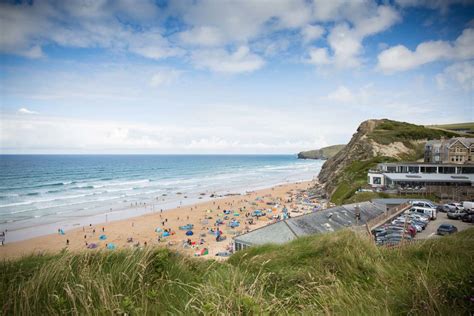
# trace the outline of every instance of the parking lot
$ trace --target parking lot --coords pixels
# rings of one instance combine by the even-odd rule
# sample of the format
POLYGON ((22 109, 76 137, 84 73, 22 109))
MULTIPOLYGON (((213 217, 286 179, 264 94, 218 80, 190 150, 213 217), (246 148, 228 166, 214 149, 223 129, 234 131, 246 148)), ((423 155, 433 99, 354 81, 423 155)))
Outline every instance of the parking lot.
POLYGON ((462 231, 471 227, 474 227, 473 223, 462 222, 461 220, 453 220, 447 218, 447 214, 442 212, 438 212, 436 220, 430 222, 426 229, 416 235, 414 239, 419 239, 438 238, 442 238, 442 236, 436 234, 437 228, 442 224, 449 224, 453 225, 457 227, 458 231, 462 231))

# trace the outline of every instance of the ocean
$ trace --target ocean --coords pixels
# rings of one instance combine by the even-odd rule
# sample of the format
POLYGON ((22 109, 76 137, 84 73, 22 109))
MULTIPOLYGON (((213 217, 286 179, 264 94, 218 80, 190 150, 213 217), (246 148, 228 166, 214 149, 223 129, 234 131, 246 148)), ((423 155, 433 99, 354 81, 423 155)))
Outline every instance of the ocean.
POLYGON ((310 180, 318 174, 323 162, 318 160, 298 160, 295 155, 0 155, 0 232, 8 229, 8 237, 9 241, 20 240, 55 232, 58 228, 69 229, 79 226, 136 216, 151 212, 190 204, 210 199, 211 194, 222 195, 250 191, 290 182, 310 180))

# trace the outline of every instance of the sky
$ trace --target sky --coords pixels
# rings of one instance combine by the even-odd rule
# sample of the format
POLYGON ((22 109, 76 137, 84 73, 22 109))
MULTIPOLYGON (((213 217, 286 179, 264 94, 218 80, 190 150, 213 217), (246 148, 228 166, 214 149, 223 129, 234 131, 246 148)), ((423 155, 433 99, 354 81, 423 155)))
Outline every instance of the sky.
POLYGON ((124 154, 250 154, 295 153, 334 144, 347 143, 361 122, 368 119, 386 118, 420 124, 433 124, 474 121, 474 1, 412 0, 377 1, 346 0, 192 0, 116 0, 44 1, 0 1, 0 153, 124 154))

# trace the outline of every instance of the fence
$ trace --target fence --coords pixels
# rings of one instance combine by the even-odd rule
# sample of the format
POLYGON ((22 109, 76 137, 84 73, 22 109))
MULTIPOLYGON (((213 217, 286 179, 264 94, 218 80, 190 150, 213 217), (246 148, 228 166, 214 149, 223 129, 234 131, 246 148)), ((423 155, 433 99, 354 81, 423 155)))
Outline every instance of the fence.
POLYGON ((366 225, 370 231, 373 227, 378 226, 382 223, 386 222, 388 220, 393 217, 394 217, 399 214, 408 209, 411 205, 408 203, 404 203, 385 211, 384 213, 368 221, 367 221, 366 225))

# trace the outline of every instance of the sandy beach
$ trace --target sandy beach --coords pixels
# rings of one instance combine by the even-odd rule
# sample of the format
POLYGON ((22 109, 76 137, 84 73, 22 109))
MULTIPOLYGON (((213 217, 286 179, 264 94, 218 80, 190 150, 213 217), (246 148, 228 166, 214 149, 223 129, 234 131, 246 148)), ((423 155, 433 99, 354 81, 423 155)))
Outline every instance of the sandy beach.
MULTIPOLYGON (((284 207, 288 209, 290 216, 297 216, 311 211, 314 206, 309 206, 301 204, 302 199, 306 197, 305 190, 315 185, 314 181, 307 181, 281 185, 240 195, 213 198, 209 201, 162 211, 157 209, 152 213, 140 216, 112 222, 85 226, 62 233, 57 231, 47 235, 17 242, 8 243, 8 234, 6 244, 0 248, 0 258, 5 259, 10 259, 36 253, 53 253, 66 249, 70 251, 96 251, 101 250, 114 251, 106 247, 113 247, 117 249, 140 247, 167 247, 191 256, 196 256, 201 253, 203 248, 208 248, 208 254, 200 256, 204 258, 223 258, 215 254, 231 250, 232 237, 243 232, 253 230, 275 221, 274 217, 281 215, 284 207), (186 231, 178 228, 188 224, 193 224, 193 236, 186 236, 186 231), (257 209, 266 211, 266 216, 257 218, 251 216, 252 212, 257 209), (218 228, 226 239, 218 242, 214 233, 218 228), (238 227, 232 228, 227 225, 233 220, 239 223, 238 227), (216 225, 217 220, 223 221, 221 225, 216 225), (170 232, 169 236, 164 237, 166 231, 170 232), (230 210, 229 214, 225 214, 223 210, 230 210), (96 248, 91 249, 91 244, 95 244, 96 248), (250 225, 249 219, 254 220, 250 225)), ((321 202, 317 200, 313 200, 317 204, 321 202)))

